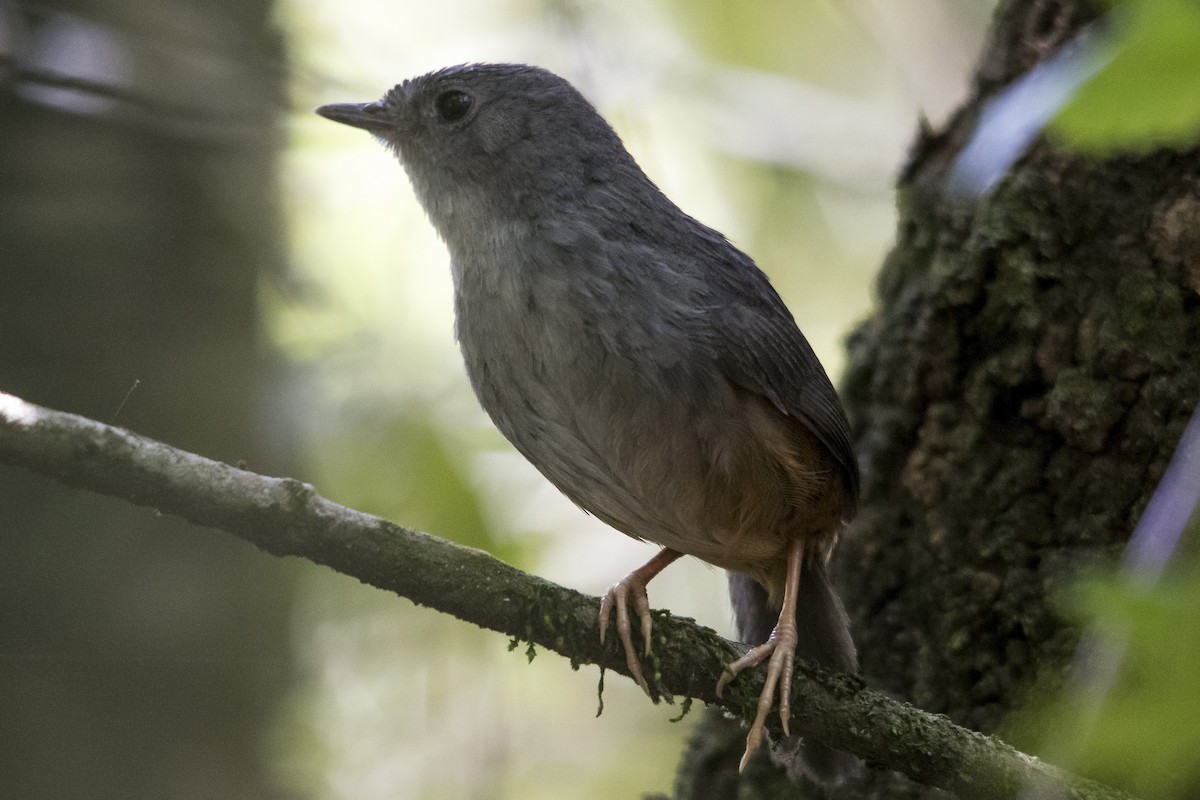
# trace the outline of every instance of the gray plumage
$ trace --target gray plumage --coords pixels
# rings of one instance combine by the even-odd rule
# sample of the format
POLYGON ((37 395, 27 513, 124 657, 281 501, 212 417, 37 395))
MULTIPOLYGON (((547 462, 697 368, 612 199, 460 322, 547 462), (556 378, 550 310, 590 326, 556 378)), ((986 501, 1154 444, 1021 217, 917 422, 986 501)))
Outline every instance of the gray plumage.
MULTIPOLYGON (((859 477, 845 416, 833 386, 780 298, 754 263, 719 234, 682 212, 645 176, 609 125, 571 84, 545 70, 521 65, 472 65, 450 68, 399 84, 378 103, 324 107, 321 114, 369 130, 397 153, 426 212, 450 250, 455 290, 456 330, 471 382, 483 407, 513 445, 574 502, 618 530, 729 569, 740 636, 752 643, 764 640, 779 606, 788 544, 800 538, 806 542, 798 653, 838 670, 857 668, 844 614, 823 567, 842 523, 856 512, 859 477)), ((836 778, 848 765, 808 764, 814 775, 836 778)))

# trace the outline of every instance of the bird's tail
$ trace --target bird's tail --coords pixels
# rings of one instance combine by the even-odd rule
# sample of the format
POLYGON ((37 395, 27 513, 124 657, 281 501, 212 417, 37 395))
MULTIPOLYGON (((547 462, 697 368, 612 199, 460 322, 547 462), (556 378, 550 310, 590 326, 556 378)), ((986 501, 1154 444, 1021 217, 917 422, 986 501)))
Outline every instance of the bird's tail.
MULTIPOLYGON (((829 579, 823 561, 817 558, 806 561, 800 577, 797 604, 797 658, 810 660, 831 671, 857 672, 857 658, 844 608, 829 579)), ((746 574, 730 571, 729 578, 731 599, 738 633, 743 642, 754 645, 766 642, 778 620, 780 609, 769 604, 767 589, 746 574)), ((853 755, 816 742, 805 741, 796 751, 794 743, 783 742, 773 750, 773 754, 794 776, 798 771, 822 782, 837 782, 857 772, 859 761, 853 755)))

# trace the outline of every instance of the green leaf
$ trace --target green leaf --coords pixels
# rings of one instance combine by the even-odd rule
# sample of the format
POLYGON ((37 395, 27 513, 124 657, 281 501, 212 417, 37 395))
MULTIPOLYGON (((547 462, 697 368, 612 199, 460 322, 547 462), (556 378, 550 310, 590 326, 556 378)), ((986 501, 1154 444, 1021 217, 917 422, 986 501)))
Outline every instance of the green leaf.
POLYGON ((1200 702, 1200 679, 1195 668, 1200 661, 1200 566, 1195 563, 1182 567, 1149 591, 1120 576, 1086 583, 1076 595, 1076 610, 1087 619, 1103 644, 1096 657, 1118 664, 1111 680, 1092 685, 1073 683, 1052 702, 1042 697, 1034 714, 1043 738, 1040 755, 1093 778, 1144 797, 1181 800, 1194 797, 1200 782, 1200 730, 1195 721, 1200 702))
POLYGON ((1116 6, 1110 35, 1111 61, 1090 81, 1083 85, 1051 126, 1052 132, 1067 140, 1074 148, 1098 153, 1192 143, 1200 138, 1200 5, 1190 0, 1131 0, 1116 6))

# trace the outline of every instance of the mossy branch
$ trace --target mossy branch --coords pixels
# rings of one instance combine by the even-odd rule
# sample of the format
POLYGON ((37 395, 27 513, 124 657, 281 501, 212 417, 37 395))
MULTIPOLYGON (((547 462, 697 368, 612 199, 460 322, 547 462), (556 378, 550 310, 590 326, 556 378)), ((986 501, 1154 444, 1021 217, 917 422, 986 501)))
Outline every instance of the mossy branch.
MULTIPOLYGON (((625 675, 629 674, 613 637, 603 648, 597 634, 598 600, 506 566, 481 550, 464 547, 325 500, 309 485, 293 479, 267 477, 188 453, 121 429, 75 415, 43 408, 0 392, 0 462, 26 468, 78 488, 91 490, 236 535, 274 555, 302 557, 468 622, 558 652, 576 664, 594 664, 625 675)), ((923 783, 982 800, 1018 797, 1029 786, 1054 787, 1060 797, 1076 800, 1128 797, 1113 789, 1069 775, 998 740, 958 727, 949 721, 865 688, 856 676, 827 674, 799 663, 793 689, 792 730, 859 755, 873 766, 898 770, 923 783)), ((760 670, 742 674, 722 700, 713 692, 723 666, 743 649, 691 621, 655 611, 655 642, 649 670, 663 696, 693 698, 722 708, 744 720, 752 719, 762 682, 760 670)))

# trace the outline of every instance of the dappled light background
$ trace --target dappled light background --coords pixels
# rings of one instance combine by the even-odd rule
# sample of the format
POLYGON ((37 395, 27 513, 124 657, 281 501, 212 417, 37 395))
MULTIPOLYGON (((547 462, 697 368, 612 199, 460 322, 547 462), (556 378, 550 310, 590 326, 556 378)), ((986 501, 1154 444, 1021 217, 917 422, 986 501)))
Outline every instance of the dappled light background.
MULTIPOLYGON (((602 526, 570 505, 499 437, 471 396, 454 342, 448 260, 393 158, 366 135, 312 115, 318 103, 373 100, 401 79, 462 61, 522 61, 549 67, 574 82, 615 126, 647 173, 686 211, 728 235, 768 272, 836 381, 843 368, 843 337, 870 308, 872 279, 893 235, 892 184, 922 115, 938 125, 964 96, 992 4, 986 0, 830 0, 826 2, 443 0, 436 2, 97 0, 39 3, 0 0, 0 388, 266 473, 297 475, 336 500, 463 543, 593 595, 655 552, 602 526)), ((611 798, 667 789, 692 718, 649 704, 629 680, 609 675, 598 718, 598 671, 516 645, 303 562, 274 560, 229 537, 0 467, 0 797, 289 797, 322 800, 430 798, 611 798)), ((651 602, 731 634, 724 580, 719 571, 685 559, 653 582, 651 602)))
MULTIPOLYGON (((264 289, 265 324, 295 369, 279 403, 299 420, 317 487, 337 500, 485 549, 525 569, 594 595, 654 553, 654 547, 618 535, 572 507, 500 438, 470 395, 453 339, 449 261, 392 156, 366 135, 313 116, 309 110, 320 103, 374 100, 402 79, 455 63, 512 60, 546 66, 573 81, 615 126, 645 170, 683 209, 727 234, 769 273, 832 375, 842 372, 842 338, 870 307, 872 276, 886 251, 895 217, 891 187, 921 113, 938 123, 963 96, 988 13, 983 3, 612 3, 446 2, 435 4, 342 3, 296 0, 280 5, 280 20, 292 46, 295 114, 290 120, 281 194, 292 251, 289 280, 264 289)), ((647 790, 667 791, 691 719, 673 722, 677 709, 651 706, 629 680, 609 677, 603 715, 596 719, 597 669, 572 670, 557 656, 542 653, 528 663, 523 643, 510 653, 496 636, 403 604, 333 574, 308 571, 294 622, 296 652, 305 678, 290 711, 279 762, 285 780, 322 797, 628 797, 647 790), (304 749, 292 739, 300 728, 308 733, 304 749)), ((651 587, 651 603, 732 634, 723 574, 687 559, 666 571, 651 587)))

